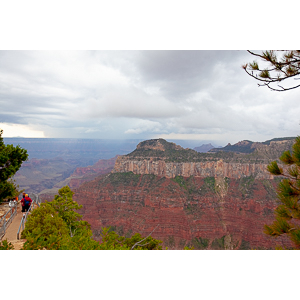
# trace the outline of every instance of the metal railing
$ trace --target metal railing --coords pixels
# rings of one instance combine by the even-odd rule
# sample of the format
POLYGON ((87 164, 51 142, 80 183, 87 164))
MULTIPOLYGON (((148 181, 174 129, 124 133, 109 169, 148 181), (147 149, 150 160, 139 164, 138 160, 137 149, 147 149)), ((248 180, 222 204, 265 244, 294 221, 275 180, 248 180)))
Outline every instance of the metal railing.
POLYGON ((36 204, 39 208, 41 201, 41 200, 38 195, 34 194, 32 194, 32 202, 28 210, 24 216, 22 217, 17 234, 17 238, 19 241, 20 237, 20 233, 24 230, 27 219, 27 217, 31 210, 35 208, 34 207, 36 204))
POLYGON ((17 206, 18 202, 12 202, 12 206, 13 205, 5 214, 1 219, 0 222, 0 240, 2 239, 6 232, 6 230, 10 224, 11 224, 14 217, 16 216, 17 212, 17 206))

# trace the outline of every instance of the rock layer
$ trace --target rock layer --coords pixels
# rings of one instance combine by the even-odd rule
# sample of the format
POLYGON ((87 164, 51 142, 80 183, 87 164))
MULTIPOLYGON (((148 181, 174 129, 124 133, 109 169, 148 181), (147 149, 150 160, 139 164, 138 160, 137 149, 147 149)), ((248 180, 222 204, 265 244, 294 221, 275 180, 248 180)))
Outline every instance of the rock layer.
POLYGON ((244 176, 255 176, 256 178, 267 179, 273 179, 274 177, 267 170, 267 164, 261 163, 256 164, 254 163, 245 163, 225 162, 221 159, 217 161, 195 162, 183 162, 179 163, 167 162, 163 159, 159 160, 155 158, 148 158, 144 160, 135 160, 125 156, 119 156, 116 161, 114 168, 112 172, 116 173, 123 172, 132 172, 135 174, 152 174, 158 176, 163 176, 169 178, 173 178, 176 176, 191 177, 189 176, 202 177, 218 177, 218 176, 238 179, 244 176))
POLYGON ((276 184, 274 180, 256 179, 252 176, 239 179, 218 178, 210 177, 205 178, 195 177, 186 178, 178 177, 173 179, 152 175, 138 175, 130 173, 113 173, 97 178, 90 182, 85 183, 75 191, 74 199, 84 206, 80 212, 91 225, 96 239, 98 238, 102 227, 110 226, 120 234, 129 235, 136 232, 147 235, 159 224, 157 228, 151 235, 155 238, 163 240, 163 245, 173 249, 181 249, 185 246, 193 246, 197 249, 270 249, 278 245, 289 245, 288 241, 284 239, 275 240, 264 234, 264 224, 270 224, 274 218, 273 211, 277 204, 274 188, 276 184))

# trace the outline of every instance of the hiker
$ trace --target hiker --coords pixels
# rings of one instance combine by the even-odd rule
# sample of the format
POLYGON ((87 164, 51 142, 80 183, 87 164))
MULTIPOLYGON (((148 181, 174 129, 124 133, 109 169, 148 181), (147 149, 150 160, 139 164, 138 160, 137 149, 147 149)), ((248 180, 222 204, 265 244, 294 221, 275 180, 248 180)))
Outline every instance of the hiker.
POLYGON ((31 198, 27 195, 29 194, 25 194, 25 198, 24 196, 24 192, 23 195, 23 197, 21 201, 22 207, 23 216, 25 216, 26 212, 28 211, 30 206, 32 202, 31 198))

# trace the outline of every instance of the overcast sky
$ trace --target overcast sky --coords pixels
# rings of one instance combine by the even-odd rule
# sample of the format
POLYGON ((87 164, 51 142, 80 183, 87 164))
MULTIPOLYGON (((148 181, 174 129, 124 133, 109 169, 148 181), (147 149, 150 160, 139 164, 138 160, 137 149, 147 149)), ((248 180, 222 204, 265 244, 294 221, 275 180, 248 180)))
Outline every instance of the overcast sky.
POLYGON ((253 57, 245 51, 202 51, 0 51, 0 128, 4 129, 4 137, 48 137, 136 139, 147 139, 152 138, 209 140, 224 144, 237 142, 244 139, 255 141, 262 141, 276 137, 295 136, 299 133, 299 89, 281 93, 271 91, 264 87, 258 87, 256 80, 249 77, 240 66, 245 63, 253 61, 253 57))

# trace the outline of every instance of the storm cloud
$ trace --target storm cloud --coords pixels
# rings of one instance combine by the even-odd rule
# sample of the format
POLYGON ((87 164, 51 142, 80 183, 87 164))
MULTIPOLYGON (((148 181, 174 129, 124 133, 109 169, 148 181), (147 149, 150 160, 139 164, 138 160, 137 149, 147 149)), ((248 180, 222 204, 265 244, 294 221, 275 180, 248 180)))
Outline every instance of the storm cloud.
POLYGON ((216 141, 220 144, 233 143, 243 139, 257 141, 286 136, 297 136, 299 129, 299 117, 300 112, 298 90, 281 93, 272 92, 266 88, 256 86, 257 82, 246 74, 240 66, 254 59, 247 51, 175 51, 0 51, 0 127, 11 126, 27 126, 28 130, 40 132, 46 137, 107 138, 125 139, 130 138, 144 139, 161 137, 175 139, 191 139, 216 141))

